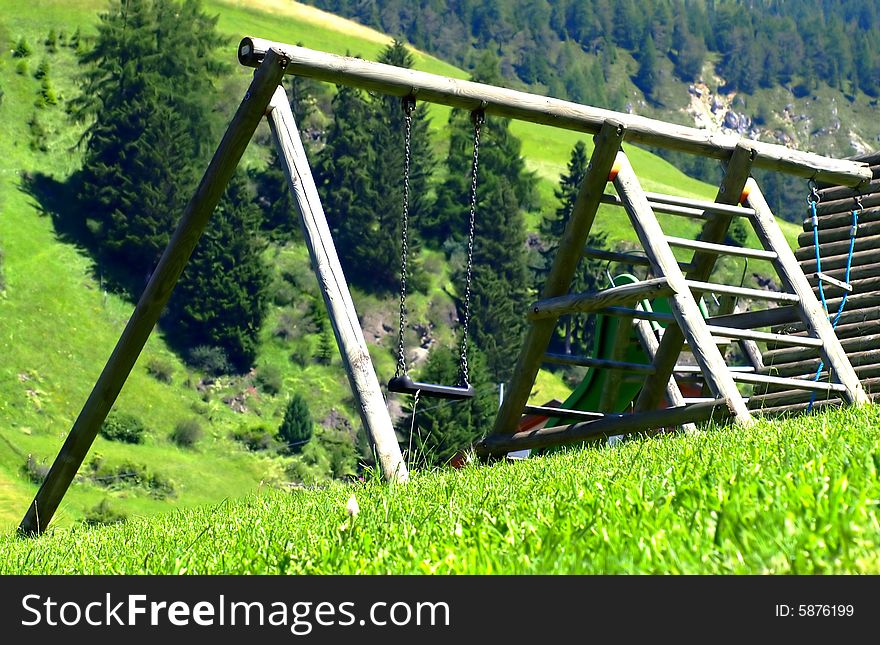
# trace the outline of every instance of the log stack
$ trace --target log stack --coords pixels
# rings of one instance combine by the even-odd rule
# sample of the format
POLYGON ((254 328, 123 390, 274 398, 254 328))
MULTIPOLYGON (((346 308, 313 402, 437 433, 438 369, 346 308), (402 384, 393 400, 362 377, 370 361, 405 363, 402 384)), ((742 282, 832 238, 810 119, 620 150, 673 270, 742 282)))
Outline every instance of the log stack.
MULTIPOLYGON (((849 249, 853 210, 859 208, 856 198, 860 196, 861 208, 858 212, 858 227, 851 264, 850 283, 852 287, 835 330, 861 382, 873 400, 880 400, 880 152, 852 159, 870 164, 874 179, 859 190, 841 186, 829 186, 819 190, 820 200, 817 207, 821 272, 844 282, 849 249)), ((779 376, 812 379, 819 368, 820 360, 817 349, 770 346, 763 356, 764 366, 762 373, 779 376)), ((809 407, 813 392, 772 386, 755 391, 749 403, 751 409, 766 415, 804 412, 809 407)), ((803 224, 804 232, 798 236, 799 249, 794 254, 819 298, 819 285, 812 219, 808 212, 803 224)), ((823 281, 823 289, 832 318, 839 310, 844 292, 839 286, 823 281)), ((812 405, 813 409, 842 405, 841 398, 832 393, 817 393, 812 405)), ((798 324, 777 330, 806 335, 804 325, 798 324)), ((827 381, 831 378, 824 366, 818 379, 827 381)))

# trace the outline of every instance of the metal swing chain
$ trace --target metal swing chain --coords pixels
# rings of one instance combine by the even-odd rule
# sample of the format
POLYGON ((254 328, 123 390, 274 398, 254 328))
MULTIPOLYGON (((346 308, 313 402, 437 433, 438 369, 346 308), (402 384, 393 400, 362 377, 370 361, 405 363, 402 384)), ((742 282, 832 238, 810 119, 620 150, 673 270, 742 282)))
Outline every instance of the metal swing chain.
POLYGON ((397 351, 397 362, 395 378, 407 373, 405 354, 404 338, 407 312, 406 308, 407 286, 408 238, 409 180, 411 157, 412 114, 415 108, 415 97, 407 96, 402 99, 402 107, 404 114, 404 162, 403 185, 403 201, 401 217, 401 240, 402 244, 401 255, 399 314, 399 333, 397 351))
POLYGON ((467 385, 469 381, 469 370, 467 352, 470 317, 471 284, 472 280, 473 252, 475 234, 475 220, 477 197, 477 182, 481 128, 485 121, 485 113, 482 109, 471 112, 471 117, 474 128, 474 142, 471 185, 466 276, 465 286, 464 317, 462 325, 462 335, 460 357, 460 377, 462 385, 467 385))

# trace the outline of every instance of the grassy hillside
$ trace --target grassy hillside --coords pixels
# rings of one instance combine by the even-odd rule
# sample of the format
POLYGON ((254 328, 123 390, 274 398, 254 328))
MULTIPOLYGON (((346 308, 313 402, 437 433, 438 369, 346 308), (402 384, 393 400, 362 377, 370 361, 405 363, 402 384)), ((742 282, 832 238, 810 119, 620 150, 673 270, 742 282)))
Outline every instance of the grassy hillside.
MULTIPOLYGON (((75 96, 77 67, 69 39, 77 29, 89 35, 105 2, 96 0, 37 0, 27 3, 0 0, 0 83, 5 93, 0 109, 0 244, 4 254, 5 291, 0 296, 0 503, 0 528, 17 522, 37 488, 23 470, 29 456, 34 467, 43 467, 54 457, 132 310, 132 303, 105 289, 104 280, 86 254, 63 235, 65 207, 71 196, 59 193, 61 182, 80 164, 76 142, 83 126, 71 123, 64 112, 64 100, 75 96), (43 59, 50 62, 50 77, 60 103, 40 110, 33 105, 41 84, 32 76, 43 59), (35 50, 23 66, 9 52, 23 37, 35 50), (57 53, 49 53, 44 41, 53 29, 60 41, 57 53)), ((109 489, 85 479, 75 484, 57 517, 61 525, 72 523, 103 499, 131 514, 153 513, 173 505, 192 506, 257 491, 264 485, 289 479, 285 460, 249 452, 229 436, 239 429, 261 425, 277 427, 286 394, 295 391, 306 392, 316 420, 335 412, 356 419, 337 357, 328 365, 291 361, 291 355, 314 352, 315 339, 304 332, 292 340, 282 340, 275 332, 285 312, 297 303, 274 307, 266 326, 256 374, 273 369, 282 375, 282 391, 274 395, 255 387, 254 375, 199 385, 203 376, 186 368, 167 348, 159 335, 153 337, 118 401, 118 409, 141 418, 151 430, 144 446, 129 446, 98 439, 91 456, 100 456, 103 468, 122 467, 128 460, 144 466, 173 483, 175 494, 162 500, 140 488, 109 489), (194 451, 177 447, 168 439, 177 422, 198 419, 207 434, 194 451), (149 366, 162 365, 170 375, 170 384, 149 375, 149 366), (247 408, 245 412, 234 412, 231 404, 247 408)), ((373 59, 389 39, 380 34, 293 3, 266 0, 243 2, 212 0, 205 5, 220 16, 220 30, 229 35, 230 77, 218 79, 217 108, 231 113, 251 72, 235 66, 235 46, 241 36, 251 34, 339 53, 351 52, 373 59)), ((553 186, 564 167, 576 136, 546 127, 517 123, 513 131, 523 139, 528 166, 537 172, 550 210, 553 186)), ((630 154, 648 189, 694 196, 712 197, 713 189, 687 178, 666 163, 634 148, 630 154)), ((305 294, 314 289, 303 247, 292 245, 270 250, 273 263, 299 277, 305 294)), ((602 209, 598 222, 614 242, 633 238, 621 210, 602 209)), ((564 398, 568 388, 555 376, 543 373, 535 394, 536 399, 564 398)), ((419 69, 462 78, 467 74, 427 55, 417 54, 419 69)), ((356 294, 360 310, 393 310, 394 303, 356 294)), ((378 345, 373 354, 381 373, 391 372, 391 355, 378 345)), ((434 106, 432 114, 437 137, 442 137, 449 111, 434 106)), ((669 233, 689 237, 697 228, 687 221, 670 226, 669 233)), ((415 298, 413 312, 426 318, 431 302, 415 298)), ((439 263, 434 285, 436 293, 448 278, 439 263)), ((251 153, 247 163, 260 163, 260 155, 251 153)))
POLYGON ((616 573, 782 574, 879 573, 880 519, 878 515, 880 414, 875 406, 774 423, 762 422, 750 430, 724 428, 698 434, 628 441, 614 448, 574 450, 536 459, 422 474, 407 486, 389 487, 373 480, 361 485, 335 485, 323 491, 268 492, 245 499, 99 529, 58 530, 36 541, 0 537, 0 573, 179 574, 389 574, 593 574, 616 573), (346 502, 353 494, 361 510, 355 518, 346 514, 346 502))

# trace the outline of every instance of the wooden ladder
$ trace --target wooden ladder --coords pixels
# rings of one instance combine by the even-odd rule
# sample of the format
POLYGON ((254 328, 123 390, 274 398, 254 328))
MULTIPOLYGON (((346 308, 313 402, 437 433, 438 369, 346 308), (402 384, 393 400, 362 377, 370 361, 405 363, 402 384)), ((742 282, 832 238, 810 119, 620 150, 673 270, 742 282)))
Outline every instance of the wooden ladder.
POLYGON ((850 403, 862 404, 869 400, 810 285, 750 172, 756 153, 744 144, 737 145, 726 165, 725 174, 714 202, 644 192, 626 155, 620 149, 626 130, 621 124, 608 119, 597 136, 593 154, 539 300, 531 306, 528 315, 530 323, 510 385, 498 413, 492 433, 477 445, 477 452, 486 455, 587 440, 592 438, 702 422, 712 418, 730 418, 742 426, 754 423, 747 401, 739 391, 736 384, 773 385, 838 393, 850 403), (607 407, 623 379, 607 378, 602 394, 602 412, 548 410, 527 404, 538 370, 543 362, 575 364, 645 377, 632 414, 616 414, 607 407), (633 324, 652 364, 634 364, 619 360, 623 352, 612 351, 612 359, 563 356, 546 353, 559 316, 574 313, 598 313, 622 317, 633 324), (733 341, 747 344, 746 356, 761 356, 753 344, 763 342, 818 349, 834 375, 835 383, 766 375, 760 365, 729 367, 717 345, 733 341), (654 278, 597 292, 568 294, 578 262, 584 256, 635 262, 649 267, 654 278), (646 256, 583 248, 601 203, 624 207, 646 256), (743 288, 708 282, 720 255, 759 259, 773 263, 785 291, 781 292, 743 288), (704 318, 695 295, 709 292, 723 295, 731 303, 739 296, 778 303, 776 308, 741 313, 732 307, 713 318, 704 318), (690 240, 665 235, 656 217, 660 211, 704 220, 699 240, 690 240), (723 244, 734 216, 750 221, 764 249, 747 249, 723 244), (696 401, 683 398, 672 374, 701 373, 711 396, 696 401), (571 425, 517 432, 523 412, 572 419, 571 425), (762 332, 759 328, 799 321, 809 330, 805 336, 762 332), (639 303, 661 295, 668 298, 672 314, 652 313, 639 303), (678 262, 672 247, 694 250, 691 262, 678 262), (677 365, 685 345, 694 356, 697 366, 677 365), (658 338, 651 321, 668 324, 658 338), (609 181, 615 186, 616 196, 603 193, 609 181), (665 398, 673 406, 661 409, 665 398))

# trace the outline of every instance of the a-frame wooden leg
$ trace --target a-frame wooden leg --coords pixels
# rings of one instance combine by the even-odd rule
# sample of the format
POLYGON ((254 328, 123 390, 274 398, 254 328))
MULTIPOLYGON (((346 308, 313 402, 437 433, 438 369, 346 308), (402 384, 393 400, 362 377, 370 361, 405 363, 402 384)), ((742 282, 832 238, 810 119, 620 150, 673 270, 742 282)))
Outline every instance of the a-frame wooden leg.
MULTIPOLYGON (((661 340, 654 363, 655 373, 647 377, 645 386, 637 399, 635 407, 636 411, 645 411, 655 409, 661 404, 665 387, 683 347, 685 336, 681 328, 671 324, 666 330, 661 340)), ((725 175, 715 201, 722 204, 733 205, 738 203, 748 179, 754 157, 754 151, 739 144, 735 149, 728 164, 725 175)), ((704 225, 700 238, 702 242, 721 243, 727 234, 732 219, 730 215, 717 214, 704 225)), ((694 256, 691 268, 686 275, 689 280, 708 281, 717 260, 717 255, 697 252, 694 256)), ((751 418, 744 404, 735 415, 738 422, 749 423, 751 418)))
MULTIPOLYGON (((607 183, 610 172, 624 135, 624 127, 613 121, 606 121, 596 138, 596 144, 585 176, 580 187, 569 221, 561 239, 542 294, 543 299, 564 295, 568 292, 607 183)), ((557 323, 556 317, 532 321, 523 344, 512 379, 495 421, 493 434, 514 434, 517 430, 519 420, 526 404, 545 353, 557 323)))
POLYGON ((859 404, 869 403, 870 399, 866 393, 835 333, 830 322, 788 244, 756 182, 751 178, 747 185, 748 194, 747 205, 756 211, 752 219, 757 235, 766 249, 776 252, 777 258, 774 262, 781 280, 800 298, 798 308, 809 335, 814 336, 822 341, 820 351, 825 363, 833 372, 837 381, 846 387, 845 396, 850 403, 859 404))
POLYGON ((255 74, 254 79, 230 124, 147 285, 113 352, 82 409, 40 489, 19 526, 19 533, 36 536, 44 532, 94 441, 103 422, 112 407, 160 316, 175 286, 258 125, 276 88, 280 84, 288 60, 271 49, 255 74))
MULTIPOLYGON (((689 344, 706 380, 714 394, 722 399, 739 424, 748 425, 754 422, 738 389, 710 332, 674 255, 625 154, 619 153, 616 164, 619 168, 614 184, 622 200, 625 209, 656 274, 665 277, 674 293, 670 298, 671 308, 678 324, 669 328, 664 335, 664 341, 672 330, 678 329, 689 344)), ((667 383, 683 343, 679 343, 676 354, 661 380, 653 381, 661 399, 665 392, 667 383)), ((660 354, 654 364, 656 375, 660 354)), ((652 379, 649 375, 645 388, 652 379)))
POLYGON ((279 86, 272 100, 268 118, 278 152, 296 204, 311 260, 355 399, 358 403, 359 414, 375 451, 385 480, 404 482, 409 477, 379 383, 335 248, 330 231, 285 90, 279 86))

